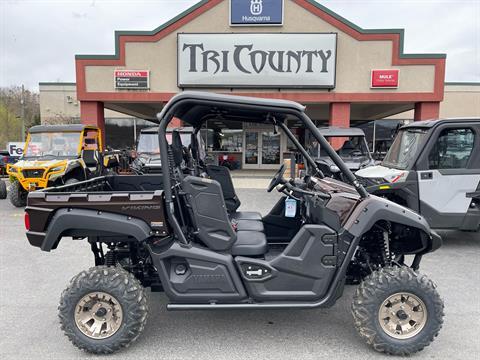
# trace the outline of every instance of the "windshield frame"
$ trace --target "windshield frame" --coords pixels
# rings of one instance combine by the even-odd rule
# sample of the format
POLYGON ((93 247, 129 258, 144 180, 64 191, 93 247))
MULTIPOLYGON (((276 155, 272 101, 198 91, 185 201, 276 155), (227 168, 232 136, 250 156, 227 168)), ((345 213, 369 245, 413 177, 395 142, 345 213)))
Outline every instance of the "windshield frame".
POLYGON ((21 158, 25 160, 34 159, 40 160, 61 159, 71 159, 80 157, 80 151, 83 132, 81 131, 58 131, 52 132, 46 131, 42 132, 29 133, 26 140, 23 154, 21 158), (32 149, 31 145, 42 141, 34 141, 34 138, 40 136, 40 137, 44 136, 55 137, 55 135, 62 135, 67 134, 69 135, 74 134, 78 136, 77 140, 76 138, 77 143, 71 148, 75 148, 75 153, 71 152, 72 153, 60 154, 54 154, 52 149, 53 147, 51 142, 49 145, 48 153, 44 151, 40 154, 29 154, 29 150, 32 149))
POLYGON ((413 167, 423 146, 428 130, 428 129, 417 127, 408 127, 399 130, 384 158, 381 163, 382 166, 393 168, 400 170, 406 170, 413 167), (403 154, 396 154, 397 159, 393 163, 389 157, 395 156, 395 152, 401 151, 401 148, 405 146, 402 142, 404 134, 412 134, 416 135, 411 139, 415 139, 415 144, 412 142, 406 146, 414 146, 413 150, 409 148, 403 150, 403 154), (403 161, 399 160, 400 156, 404 156, 403 161), (406 158, 405 155, 409 155, 406 158))
MULTIPOLYGON (((157 146, 158 151, 151 151, 148 149, 142 150, 138 147, 141 145, 142 140, 147 138, 152 137, 152 139, 148 139, 148 144, 151 145, 153 140, 159 141, 158 136, 158 132, 141 132, 138 137, 136 145, 136 153, 140 155, 144 154, 147 155, 160 155, 159 142, 157 146)), ((191 132, 179 131, 180 137, 181 137, 182 145, 188 147, 191 143, 191 132)), ((173 131, 167 131, 167 140, 169 144, 171 144, 173 131)))

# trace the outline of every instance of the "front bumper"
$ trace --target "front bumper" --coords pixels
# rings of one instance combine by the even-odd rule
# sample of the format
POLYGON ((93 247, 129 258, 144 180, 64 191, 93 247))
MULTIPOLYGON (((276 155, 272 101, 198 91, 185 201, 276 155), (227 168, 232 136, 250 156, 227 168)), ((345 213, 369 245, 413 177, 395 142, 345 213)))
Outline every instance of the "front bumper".
POLYGON ((432 252, 436 250, 441 247, 443 242, 441 236, 433 230, 431 230, 430 235, 431 240, 430 243, 430 247, 428 251, 428 252, 432 252))

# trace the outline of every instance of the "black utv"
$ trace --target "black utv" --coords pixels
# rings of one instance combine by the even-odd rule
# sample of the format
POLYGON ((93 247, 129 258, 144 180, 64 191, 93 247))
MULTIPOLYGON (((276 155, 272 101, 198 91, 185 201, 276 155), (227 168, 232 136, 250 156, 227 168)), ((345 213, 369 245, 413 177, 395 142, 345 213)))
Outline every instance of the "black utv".
MULTIPOLYGON (((144 174, 161 174, 162 170, 162 164, 160 156, 158 133, 158 127, 149 127, 141 130, 138 139, 135 152, 135 157, 130 167, 134 173, 139 175, 144 174)), ((179 128, 175 128, 175 131, 179 132, 183 145, 188 151, 191 141, 191 136, 193 132, 193 127, 181 127, 179 128)), ((173 128, 167 128, 167 140, 171 145, 173 128)))
POLYGON ((418 214, 389 200, 368 194, 304 112, 305 108, 296 102, 231 96, 197 92, 184 92, 172 98, 159 115, 159 139, 162 175, 121 176, 115 175, 29 193, 26 211, 27 238, 32 245, 48 251, 57 248, 62 238, 86 239, 93 252, 95 266, 76 275, 61 296, 59 312, 62 329, 74 345, 89 352, 110 353, 127 346, 138 337, 145 325, 148 309, 146 288, 166 292, 169 310, 206 310, 307 308, 330 307, 341 297, 346 284, 359 284, 352 303, 353 322, 359 333, 375 350, 396 355, 407 355, 421 350, 431 342, 440 331, 443 320, 443 303, 433 282, 418 271, 422 256, 437 249, 441 244, 441 239, 418 214), (218 119, 256 123, 278 128, 295 144, 307 164, 306 175, 300 179, 284 179, 284 165, 280 167, 268 187, 268 193, 276 189, 284 195, 266 216, 253 212, 240 212, 228 168, 205 166, 199 131, 206 120, 218 119), (325 177, 312 158, 286 126, 288 119, 300 120, 344 175, 348 183, 325 177), (171 144, 167 141, 167 126, 174 116, 195 129, 189 151, 185 151, 179 132, 173 132, 171 144), (77 193, 69 193, 74 185, 77 193))

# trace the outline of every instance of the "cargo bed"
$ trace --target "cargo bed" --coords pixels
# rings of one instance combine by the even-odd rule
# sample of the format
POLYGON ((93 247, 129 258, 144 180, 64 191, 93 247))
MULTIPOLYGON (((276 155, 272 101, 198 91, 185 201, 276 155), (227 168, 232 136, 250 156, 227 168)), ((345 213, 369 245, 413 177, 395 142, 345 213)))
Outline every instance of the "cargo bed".
POLYGON ((25 210, 28 218, 29 226, 27 234, 30 243, 47 251, 56 247, 59 239, 63 236, 86 237, 91 235, 92 227, 101 230, 97 235, 116 237, 130 235, 122 232, 121 225, 117 228, 110 228, 102 227, 102 219, 118 219, 120 225, 122 221, 138 222, 139 231, 152 233, 159 236, 166 236, 169 232, 165 219, 164 211, 163 184, 161 175, 110 175, 95 178, 73 184, 49 188, 29 193, 25 210), (69 218, 76 219, 74 223, 66 223, 69 218), (62 226, 69 230, 64 232, 62 226))

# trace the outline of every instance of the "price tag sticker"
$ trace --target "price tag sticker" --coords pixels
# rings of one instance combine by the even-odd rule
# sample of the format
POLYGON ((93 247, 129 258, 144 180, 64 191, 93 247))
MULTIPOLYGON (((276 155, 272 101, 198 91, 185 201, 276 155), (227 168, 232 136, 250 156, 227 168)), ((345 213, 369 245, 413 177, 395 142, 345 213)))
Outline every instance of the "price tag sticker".
POLYGON ((285 201, 285 217, 289 217, 291 218, 295 217, 296 214, 297 202, 296 200, 289 198, 288 197, 285 201))

